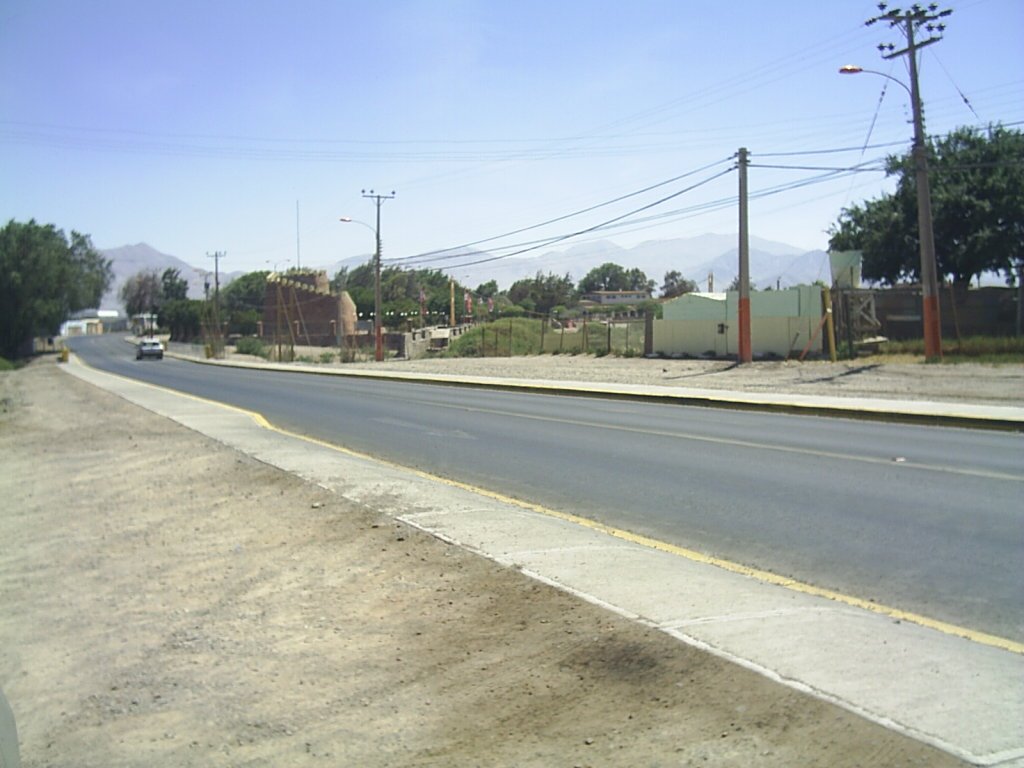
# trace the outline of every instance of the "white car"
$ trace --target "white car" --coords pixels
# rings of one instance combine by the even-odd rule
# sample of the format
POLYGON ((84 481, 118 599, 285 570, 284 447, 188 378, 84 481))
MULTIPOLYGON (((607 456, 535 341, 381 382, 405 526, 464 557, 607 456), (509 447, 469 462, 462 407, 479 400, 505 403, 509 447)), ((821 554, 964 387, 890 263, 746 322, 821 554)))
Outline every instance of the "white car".
POLYGON ((154 338, 146 338, 140 340, 137 345, 136 352, 136 359, 141 360, 148 357, 159 359, 163 359, 164 349, 163 343, 158 339, 154 338))

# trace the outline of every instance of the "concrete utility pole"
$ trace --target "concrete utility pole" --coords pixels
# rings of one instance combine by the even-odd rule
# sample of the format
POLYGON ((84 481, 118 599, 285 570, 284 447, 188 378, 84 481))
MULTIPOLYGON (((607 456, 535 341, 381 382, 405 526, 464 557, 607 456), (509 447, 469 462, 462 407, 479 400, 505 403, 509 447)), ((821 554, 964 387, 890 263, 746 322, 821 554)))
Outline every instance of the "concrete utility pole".
POLYGON ((928 170, 920 92, 919 88, 917 50, 941 40, 945 25, 937 21, 953 13, 950 9, 939 11, 935 2, 924 8, 916 3, 909 10, 893 9, 886 12, 886 3, 882 2, 878 6, 882 14, 867 21, 868 26, 880 22, 887 22, 891 28, 899 28, 906 40, 906 48, 897 51, 891 42, 878 45, 882 58, 887 60, 905 55, 909 56, 910 89, 913 114, 914 134, 912 155, 914 164, 917 195, 920 253, 920 271, 923 299, 922 315, 926 360, 942 359, 941 328, 939 309, 939 296, 928 170), (931 37, 919 42, 914 35, 922 26, 931 37))
POLYGON ((747 180, 748 149, 740 148, 738 152, 739 192, 739 278, 738 327, 738 363, 752 363, 750 296, 749 261, 748 202, 747 180))
POLYGON ((383 359, 381 303, 381 247, 380 224, 380 209, 384 200, 394 199, 395 195, 394 190, 389 194, 377 194, 372 190, 363 190, 362 197, 374 200, 376 205, 375 250, 374 268, 375 272, 375 314, 374 318, 375 340, 375 360, 380 363, 383 359))

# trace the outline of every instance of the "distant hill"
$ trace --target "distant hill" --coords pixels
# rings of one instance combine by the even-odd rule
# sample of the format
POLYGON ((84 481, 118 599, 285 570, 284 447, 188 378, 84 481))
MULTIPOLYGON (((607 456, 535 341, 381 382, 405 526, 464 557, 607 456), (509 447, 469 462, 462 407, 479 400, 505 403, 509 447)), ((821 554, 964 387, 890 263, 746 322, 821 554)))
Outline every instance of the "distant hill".
MULTIPOLYGON (((673 270, 696 282, 701 289, 707 289, 709 273, 713 275, 715 288, 722 291, 738 275, 738 244, 736 235, 705 234, 696 237, 649 241, 627 249, 607 240, 580 243, 562 250, 495 260, 473 265, 445 267, 446 263, 464 263, 489 259, 488 253, 472 251, 448 262, 439 262, 440 269, 471 288, 495 279, 501 289, 507 289, 518 280, 532 277, 538 273, 569 274, 575 283, 592 269, 611 261, 628 269, 639 268, 660 287, 666 273, 673 270)), ((828 258, 824 251, 805 252, 788 244, 752 237, 750 241, 750 268, 752 281, 757 288, 784 287, 829 279, 828 258)), ((213 286, 212 261, 205 270, 191 266, 177 257, 163 253, 144 243, 101 251, 112 263, 115 279, 102 304, 104 308, 121 308, 118 292, 126 280, 141 270, 154 270, 161 275, 166 268, 176 268, 189 284, 189 298, 203 298, 206 275, 213 286)), ((312 268, 325 270, 332 278, 342 266, 352 269, 368 262, 373 257, 367 254, 312 268)), ((220 275, 222 287, 243 272, 236 271, 220 275)))
MULTIPOLYGON (((474 287, 494 279, 501 289, 507 289, 518 280, 532 277, 539 273, 569 274, 576 283, 592 269, 606 262, 616 263, 625 268, 639 268, 660 287, 667 272, 676 270, 706 290, 709 272, 713 274, 716 288, 721 289, 729 285, 738 273, 738 239, 736 235, 706 234, 697 237, 649 241, 628 249, 606 240, 583 243, 561 250, 501 259, 465 266, 446 267, 441 262, 441 269, 462 284, 474 287)), ((752 237, 750 241, 751 278, 757 287, 783 287, 829 279, 828 258, 824 251, 807 252, 787 244, 752 237)), ((332 277, 341 267, 354 268, 366 263, 373 256, 364 255, 340 261, 325 267, 332 277)), ((472 252, 450 262, 457 264, 488 259, 488 253, 472 252)))
MULTIPOLYGON (((624 248, 609 241, 598 241, 576 245, 563 251, 551 251, 535 256, 514 257, 447 271, 459 280, 472 286, 494 279, 503 290, 517 280, 534 276, 538 272, 562 275, 568 273, 576 283, 592 269, 606 262, 616 263, 626 268, 639 268, 660 287, 667 272, 677 271, 706 290, 709 273, 714 275, 714 284, 717 289, 725 288, 738 275, 738 239, 736 235, 707 234, 696 237, 644 242, 631 248, 624 248)), ((757 287, 789 286, 829 278, 827 254, 823 251, 806 252, 790 245, 752 237, 750 241, 750 261, 751 279, 757 287)))
MULTIPOLYGON (((109 249, 101 250, 102 255, 111 260, 113 275, 111 286, 101 300, 101 307, 124 309, 119 296, 121 288, 128 279, 139 272, 153 270, 160 276, 168 268, 179 270, 180 276, 188 282, 188 298, 202 298, 204 294, 205 275, 209 274, 211 289, 213 283, 212 262, 208 271, 197 269, 175 256, 163 253, 144 243, 109 249)), ((225 285, 239 273, 222 273, 220 277, 221 285, 225 285)))

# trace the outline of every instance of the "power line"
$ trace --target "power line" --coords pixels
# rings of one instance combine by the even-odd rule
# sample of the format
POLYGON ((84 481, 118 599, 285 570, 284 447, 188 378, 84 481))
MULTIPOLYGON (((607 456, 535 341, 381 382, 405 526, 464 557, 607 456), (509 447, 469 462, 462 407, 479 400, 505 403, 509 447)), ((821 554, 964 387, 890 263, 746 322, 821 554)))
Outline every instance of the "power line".
POLYGON ((543 243, 506 254, 484 258, 448 266, 449 269, 453 269, 501 260, 535 250, 545 246, 568 240, 581 235, 596 231, 641 212, 652 208, 700 187, 733 171, 735 167, 730 167, 697 183, 658 200, 598 224, 566 234, 550 238, 543 243))
POLYGON ((454 246, 434 250, 410 256, 387 260, 390 264, 421 259, 494 241, 563 221, 622 201, 648 192, 702 172, 731 159, 724 158, 688 172, 597 204, 532 225, 516 229, 502 234, 480 239, 454 246))

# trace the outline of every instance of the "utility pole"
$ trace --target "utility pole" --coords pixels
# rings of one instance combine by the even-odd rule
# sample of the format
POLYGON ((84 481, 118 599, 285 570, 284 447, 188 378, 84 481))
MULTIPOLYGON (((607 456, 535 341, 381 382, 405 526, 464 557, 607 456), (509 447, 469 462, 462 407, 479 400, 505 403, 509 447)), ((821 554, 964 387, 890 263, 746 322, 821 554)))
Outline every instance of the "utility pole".
POLYGON ((222 330, 219 312, 220 308, 219 301, 219 260, 226 257, 226 253, 217 251, 212 254, 207 253, 207 258, 213 258, 215 262, 214 280, 213 330, 210 340, 210 344, 211 350, 214 355, 220 357, 222 350, 222 330))
POLYGON ((749 262, 748 205, 747 176, 748 154, 747 148, 740 148, 738 152, 739 192, 739 278, 738 326, 738 363, 748 363, 752 362, 750 295, 749 262))
POLYGON ((894 9, 886 11, 887 5, 883 1, 878 8, 883 13, 864 22, 868 26, 880 22, 887 22, 890 28, 897 28, 906 38, 906 47, 897 51, 892 43, 884 43, 877 46, 885 60, 908 55, 909 65, 914 132, 912 155, 914 164, 918 209, 923 330, 926 360, 938 360, 942 357, 938 283, 926 148, 925 142, 921 99, 919 87, 917 50, 940 40, 946 25, 938 21, 952 13, 950 9, 939 11, 935 2, 925 8, 915 3, 909 10, 894 9), (931 37, 919 42, 914 35, 922 26, 931 37))
POLYGON ((214 287, 215 307, 219 310, 219 260, 226 257, 226 253, 222 252, 215 252, 212 254, 207 253, 207 257, 215 259, 215 280, 214 287))
POLYGON ((297 199, 296 204, 296 268, 297 270, 301 269, 300 248, 299 212, 299 202, 297 199))
POLYGON ((368 190, 362 189, 362 197, 375 200, 376 210, 375 241, 375 257, 374 261, 375 281, 375 314, 374 318, 375 340, 375 360, 380 363, 383 359, 381 304, 381 247, 380 224, 380 209, 384 200, 394 199, 395 195, 394 190, 389 194, 376 194, 373 189, 368 190))

